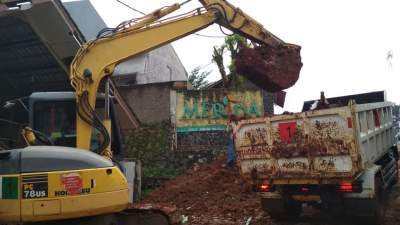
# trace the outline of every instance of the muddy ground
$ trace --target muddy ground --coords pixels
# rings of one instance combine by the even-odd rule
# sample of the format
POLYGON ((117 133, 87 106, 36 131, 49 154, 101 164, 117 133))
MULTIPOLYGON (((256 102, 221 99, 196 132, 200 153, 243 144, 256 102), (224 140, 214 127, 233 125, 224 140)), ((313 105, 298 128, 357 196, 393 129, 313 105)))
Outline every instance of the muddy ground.
MULTIPOLYGON (((244 182, 240 178, 237 171, 229 169, 225 164, 225 159, 222 158, 210 164, 201 166, 195 166, 184 175, 169 181, 163 186, 154 191, 145 199, 144 203, 160 203, 168 207, 171 212, 169 213, 173 221, 193 225, 244 225, 248 222, 252 225, 355 225, 361 223, 356 223, 347 218, 332 216, 308 206, 304 206, 301 217, 293 221, 277 221, 272 219, 262 210, 259 198, 255 193, 251 192, 244 182)), ((384 225, 396 225, 400 224, 400 185, 398 184, 392 188, 389 194, 389 200, 384 225)))

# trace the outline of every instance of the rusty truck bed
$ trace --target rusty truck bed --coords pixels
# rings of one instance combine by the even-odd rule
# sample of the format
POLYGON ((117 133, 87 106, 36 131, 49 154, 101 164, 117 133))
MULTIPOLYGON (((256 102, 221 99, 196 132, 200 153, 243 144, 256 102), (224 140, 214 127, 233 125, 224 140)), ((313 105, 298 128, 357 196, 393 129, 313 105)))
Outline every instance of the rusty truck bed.
POLYGON ((361 173, 365 165, 378 158, 388 147, 389 142, 384 139, 391 139, 391 110, 388 103, 372 103, 374 104, 355 105, 284 115, 253 119, 240 121, 234 129, 236 149, 239 169, 243 177, 248 180, 272 180, 276 184, 324 184, 347 180, 352 180, 361 173))

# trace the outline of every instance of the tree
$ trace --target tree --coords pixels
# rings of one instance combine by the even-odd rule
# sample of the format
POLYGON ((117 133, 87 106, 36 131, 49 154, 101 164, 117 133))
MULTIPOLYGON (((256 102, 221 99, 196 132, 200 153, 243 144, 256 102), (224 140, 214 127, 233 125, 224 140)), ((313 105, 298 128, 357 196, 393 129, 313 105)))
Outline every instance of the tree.
POLYGON ((212 56, 212 60, 217 66, 221 75, 224 87, 228 87, 231 84, 236 87, 240 86, 244 79, 243 77, 237 74, 235 66, 235 58, 239 50, 239 46, 243 46, 250 47, 250 43, 248 43, 247 39, 240 35, 236 34, 225 37, 224 45, 219 46, 214 46, 212 56), (229 52, 231 61, 228 67, 229 71, 228 76, 224 64, 224 54, 226 53, 226 49, 229 52))
POLYGON ((223 54, 224 56, 226 46, 224 45, 222 45, 218 47, 216 46, 213 47, 212 61, 215 62, 218 68, 222 78, 224 88, 226 86, 228 82, 228 78, 226 72, 223 60, 223 54))
POLYGON ((191 71, 189 75, 188 80, 192 85, 194 89, 200 89, 206 85, 208 84, 208 81, 206 79, 209 75, 212 72, 210 71, 200 71, 201 69, 201 67, 197 67, 191 71))

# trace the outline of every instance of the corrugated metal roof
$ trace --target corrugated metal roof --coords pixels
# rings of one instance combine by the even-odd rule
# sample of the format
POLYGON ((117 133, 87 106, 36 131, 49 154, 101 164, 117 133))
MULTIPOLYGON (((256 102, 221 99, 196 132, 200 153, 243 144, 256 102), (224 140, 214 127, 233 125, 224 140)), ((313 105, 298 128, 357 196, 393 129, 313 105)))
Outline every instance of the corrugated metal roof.
MULTIPOLYGON (((26 96, 35 91, 60 91, 71 90, 68 78, 69 65, 80 45, 83 41, 93 39, 99 30, 105 26, 102 20, 88 0, 65 2, 58 0, 30 0, 32 7, 26 10, 18 9, 13 3, 20 3, 22 0, 6 0, 13 6, 11 10, 10 5, 0 3, 0 103, 13 98, 26 96)), ((134 80, 136 84, 143 84, 176 81, 183 81, 187 79, 186 72, 182 64, 171 46, 168 45, 162 48, 155 50, 118 65, 114 75, 134 80), (136 74, 133 78, 129 78, 129 74, 136 74), (145 62, 139 58, 146 58, 145 62), (147 69, 137 69, 142 67, 147 69)))
POLYGON ((68 84, 68 78, 65 72, 57 62, 54 57, 33 30, 30 25, 18 17, 10 16, 0 17, 0 82, 4 88, 0 88, 0 101, 6 99, 30 94, 33 91, 38 91, 65 90, 69 88, 64 84, 68 84))
POLYGON ((62 5, 63 7, 76 25, 84 38, 87 41, 96 39, 96 37, 100 30, 107 27, 105 23, 91 3, 91 2, 87 0, 73 1, 71 2, 62 0, 62 5))

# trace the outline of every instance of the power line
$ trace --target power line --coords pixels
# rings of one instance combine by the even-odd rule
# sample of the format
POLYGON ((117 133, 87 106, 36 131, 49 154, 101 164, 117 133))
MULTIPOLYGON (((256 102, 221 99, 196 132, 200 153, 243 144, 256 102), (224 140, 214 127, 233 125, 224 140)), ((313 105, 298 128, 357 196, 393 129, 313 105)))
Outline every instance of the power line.
POLYGON ((225 36, 210 35, 207 35, 196 33, 193 34, 201 37, 212 38, 225 38, 225 36))
POLYGON ((185 1, 181 3, 180 2, 180 6, 182 6, 190 2, 191 1, 193 0, 187 0, 185 1))
POLYGON ((143 15, 146 15, 144 12, 134 8, 127 4, 119 0, 116 0, 117 2, 125 6, 134 11, 143 15))
MULTIPOLYGON (((117 2, 134 11, 143 15, 147 15, 142 11, 137 9, 119 0, 116 0, 117 2)), ((194 33, 194 35, 202 37, 211 38, 225 38, 225 36, 210 35, 206 35, 197 33, 194 33)), ((192 0, 188 0, 184 2, 180 5, 183 5, 191 1, 192 0)))

